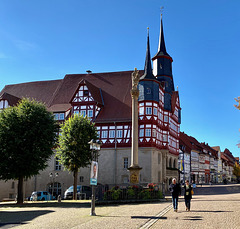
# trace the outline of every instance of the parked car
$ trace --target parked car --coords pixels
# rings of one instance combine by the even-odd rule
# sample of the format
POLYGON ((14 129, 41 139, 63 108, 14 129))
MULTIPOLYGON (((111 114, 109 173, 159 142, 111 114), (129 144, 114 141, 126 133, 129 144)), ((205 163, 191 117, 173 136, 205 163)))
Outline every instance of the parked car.
MULTIPOLYGON (((87 186, 77 185, 77 199, 89 199, 91 196, 91 187, 87 186)), ((73 199, 73 186, 71 186, 65 191, 64 195, 64 199, 73 199)))
POLYGON ((49 192, 45 191, 36 191, 32 192, 30 199, 32 201, 37 201, 52 200, 56 198, 53 198, 51 194, 49 192))

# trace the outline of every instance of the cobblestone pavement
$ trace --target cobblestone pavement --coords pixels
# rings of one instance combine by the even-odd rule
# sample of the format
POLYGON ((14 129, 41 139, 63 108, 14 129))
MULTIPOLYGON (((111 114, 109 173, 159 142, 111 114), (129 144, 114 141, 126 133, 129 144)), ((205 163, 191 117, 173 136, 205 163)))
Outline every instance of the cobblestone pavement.
POLYGON ((0 205, 0 228, 28 229, 49 228, 53 229, 70 228, 76 229, 81 228, 87 229, 88 228, 147 228, 155 229, 156 228, 182 228, 186 229, 191 228, 205 228, 209 229, 213 228, 224 229, 240 228, 240 185, 234 185, 232 186, 220 186, 215 189, 209 186, 203 188, 205 195, 202 195, 200 188, 195 192, 200 195, 194 195, 192 202, 191 212, 186 212, 183 199, 180 199, 179 208, 179 212, 173 212, 171 202, 166 202, 139 204, 131 204, 108 206, 96 206, 96 212, 97 216, 90 216, 90 207, 89 203, 75 202, 66 202, 61 204, 55 203, 41 203, 26 205, 22 207, 9 205, 0 205))
POLYGON ((52 228, 50 229, 81 228, 138 228, 160 212, 165 208, 170 205, 170 202, 160 202, 158 203, 132 204, 109 206, 96 206, 96 212, 97 216, 90 216, 90 205, 80 206, 84 204, 77 203, 73 205, 65 206, 64 203, 58 207, 57 203, 53 204, 56 206, 50 206, 50 204, 37 204, 37 206, 25 207, 9 207, 5 206, 0 208, 0 226, 4 229, 14 227, 14 229, 37 229, 41 228, 45 229, 52 228))
POLYGON ((240 228, 240 193, 235 193, 233 194, 204 195, 194 196, 191 203, 191 211, 186 213, 185 208, 185 204, 183 200, 179 203, 179 208, 178 212, 174 212, 172 209, 150 227, 151 229, 170 228, 176 228, 193 229, 198 228, 205 229, 211 229, 215 228, 219 229, 223 228, 226 229, 235 229, 240 228))

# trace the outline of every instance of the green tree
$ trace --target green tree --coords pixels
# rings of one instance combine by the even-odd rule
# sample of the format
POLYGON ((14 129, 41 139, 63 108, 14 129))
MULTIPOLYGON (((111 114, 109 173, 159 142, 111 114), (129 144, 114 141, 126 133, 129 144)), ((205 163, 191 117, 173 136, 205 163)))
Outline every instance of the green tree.
POLYGON ((0 179, 7 180, 14 179, 18 179, 18 187, 17 204, 23 204, 23 180, 38 174, 39 172, 47 167, 47 161, 53 153, 52 148, 56 139, 56 132, 57 128, 52 113, 48 112, 44 104, 28 99, 22 99, 20 103, 16 106, 5 109, 0 113, 0 179))
POLYGON ((237 178, 238 182, 240 182, 240 165, 236 162, 234 166, 233 173, 237 178))
POLYGON ((77 180, 78 170, 82 167, 88 166, 91 162, 92 156, 88 142, 92 139, 97 140, 97 132, 94 123, 92 123, 87 116, 84 117, 79 115, 75 115, 69 118, 65 123, 61 125, 61 134, 59 137, 59 144, 57 150, 57 156, 61 162, 67 170, 73 172, 74 182, 74 189, 73 196, 76 200, 77 188, 77 180))

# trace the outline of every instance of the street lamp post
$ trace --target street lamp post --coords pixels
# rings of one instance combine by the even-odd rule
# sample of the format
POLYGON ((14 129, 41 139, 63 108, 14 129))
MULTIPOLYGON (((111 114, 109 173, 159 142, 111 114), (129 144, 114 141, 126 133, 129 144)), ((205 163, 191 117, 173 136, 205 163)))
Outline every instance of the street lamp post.
MULTIPOLYGON (((93 139, 88 143, 90 146, 91 151, 92 149, 92 164, 91 168, 93 168, 93 162, 99 161, 98 160, 98 153, 100 150, 101 145, 101 141, 97 141, 93 139)), ((91 210, 90 215, 92 216, 96 216, 95 209, 95 187, 97 184, 97 176, 93 178, 92 178, 90 174, 90 183, 92 186, 92 191, 91 206, 91 210)), ((96 173, 96 169, 94 172, 96 173)))
POLYGON ((185 151, 185 146, 183 145, 180 146, 182 153, 180 154, 181 156, 181 163, 180 167, 181 165, 180 170, 182 166, 183 168, 184 169, 180 172, 183 172, 183 180, 185 184, 185 155, 184 157, 185 151))
POLYGON ((55 178, 57 178, 59 174, 57 172, 55 173, 51 172, 50 174, 49 172, 50 182, 52 178, 51 188, 52 186, 52 192, 51 195, 52 193, 52 198, 53 200, 53 196, 54 186, 55 178))

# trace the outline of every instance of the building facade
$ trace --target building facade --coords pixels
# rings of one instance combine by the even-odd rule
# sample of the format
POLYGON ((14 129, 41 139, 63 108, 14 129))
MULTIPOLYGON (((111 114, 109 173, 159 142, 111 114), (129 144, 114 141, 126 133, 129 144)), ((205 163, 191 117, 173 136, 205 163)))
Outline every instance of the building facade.
MULTIPOLYGON (((49 111, 53 112, 56 120, 61 124, 70 117, 77 114, 87 116, 94 122, 97 129, 99 138, 103 142, 98 161, 99 168, 98 177, 98 182, 103 185, 129 184, 129 176, 128 167, 130 166, 132 125, 131 108, 131 77, 132 71, 101 73, 93 73, 89 70, 87 74, 68 74, 64 78, 59 80, 33 82, 11 85, 6 85, 0 94, 0 109, 4 109, 9 106, 13 106, 24 97, 32 98, 44 103, 49 111)), ((165 44, 162 19, 161 23, 159 41, 159 46, 156 54, 151 60, 150 51, 149 33, 147 37, 147 49, 144 70, 139 71, 140 75, 138 109, 139 113, 138 117, 139 131, 138 135, 139 149, 139 164, 142 168, 140 175, 140 183, 144 184, 151 183, 169 183, 173 177, 178 177, 179 136, 181 119, 181 109, 178 91, 175 91, 172 70, 172 57, 167 53, 165 44)), ((67 188, 73 184, 73 178, 71 173, 63 170, 57 159, 54 155, 49 162, 48 168, 25 182, 25 197, 30 196, 31 192, 37 190, 46 190, 56 195, 62 195, 67 188)), ((79 172, 78 184, 89 185, 90 176, 90 172, 89 168, 81 168, 79 172)), ((11 191, 0 196, 0 198, 9 198, 16 194, 11 191)))

